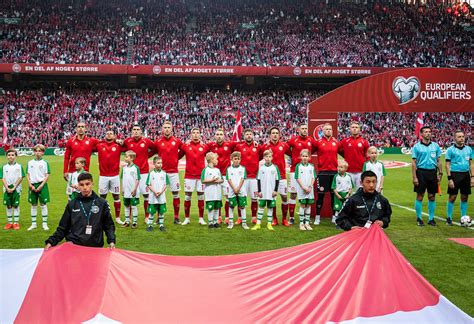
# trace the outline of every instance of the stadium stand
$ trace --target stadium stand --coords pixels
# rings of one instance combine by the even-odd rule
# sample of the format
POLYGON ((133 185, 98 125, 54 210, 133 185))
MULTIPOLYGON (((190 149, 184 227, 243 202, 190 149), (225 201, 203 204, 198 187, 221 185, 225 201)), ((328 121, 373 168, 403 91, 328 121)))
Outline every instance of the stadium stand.
POLYGON ((348 66, 421 67, 426 66, 473 67, 472 33, 466 32, 465 27, 469 25, 471 15, 451 15, 444 6, 428 6, 397 3, 382 5, 373 3, 368 5, 345 3, 341 6, 333 2, 268 0, 258 2, 247 0, 226 1, 222 0, 184 1, 161 0, 153 1, 120 0, 94 1, 21 0, 3 2, 0 6, 0 17, 17 19, 0 25, 0 63, 60 63, 196 65, 249 66, 348 66))
MULTIPOLYGON (((101 138, 105 135, 105 126, 112 125, 120 137, 128 136, 132 124, 135 120, 144 126, 147 136, 153 138, 159 135, 162 122, 170 119, 175 126, 174 131, 175 135, 185 140, 189 137, 191 128, 200 126, 205 141, 213 140, 214 131, 222 126, 230 139, 235 122, 235 113, 240 107, 243 127, 253 129, 257 140, 262 142, 267 140, 266 130, 271 126, 276 125, 282 129, 282 138, 287 139, 294 134, 298 125, 306 121, 306 108, 309 103, 325 92, 319 91, 273 91, 269 90, 253 91, 227 91, 211 90, 199 91, 163 89, 149 89, 89 90, 76 88, 66 89, 59 89, 52 90, 4 90, 0 99, 0 107, 7 110, 9 126, 8 131, 9 145, 20 147, 30 147, 37 143, 42 143, 48 146, 61 146, 74 130, 75 124, 78 120, 87 120, 90 135, 101 138)), ((351 120, 361 121, 363 134, 371 144, 380 147, 410 147, 417 141, 414 133, 416 114, 412 113, 401 114, 395 113, 339 113, 338 137, 348 136, 348 125, 351 120)), ((472 137, 472 131, 474 124, 472 113, 456 114, 452 113, 431 113, 425 115, 425 124, 433 126, 433 138, 440 146, 445 147, 451 144, 453 131, 461 128, 466 134, 467 143, 472 137)))

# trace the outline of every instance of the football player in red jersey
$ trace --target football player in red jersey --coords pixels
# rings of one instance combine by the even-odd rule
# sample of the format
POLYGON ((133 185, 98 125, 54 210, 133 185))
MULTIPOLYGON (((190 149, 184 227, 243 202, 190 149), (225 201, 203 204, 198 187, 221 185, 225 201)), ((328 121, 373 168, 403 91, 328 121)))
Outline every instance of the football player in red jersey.
POLYGON ((347 171, 351 177, 356 188, 357 189, 361 187, 361 183, 360 178, 363 168, 364 163, 368 160, 367 152, 369 147, 368 141, 361 137, 360 133, 361 127, 359 122, 354 121, 350 123, 350 130, 351 136, 346 138, 341 141, 342 149, 342 154, 345 160, 348 162, 349 166, 347 171))
POLYGON ((183 156, 180 148, 183 142, 172 134, 173 126, 170 121, 165 121, 162 126, 162 136, 154 142, 155 146, 155 149, 162 160, 162 168, 168 175, 170 183, 169 187, 173 196, 174 220, 174 224, 180 224, 179 216, 180 204, 180 199, 179 192, 181 188, 178 167, 179 159, 183 156))
POLYGON ((201 142, 201 133, 199 128, 193 128, 191 131, 191 142, 182 144, 180 148, 186 157, 185 180, 185 200, 184 204, 185 212, 185 219, 181 225, 186 225, 190 223, 190 211, 192 194, 196 188, 198 198, 199 220, 199 224, 206 225, 206 223, 203 218, 204 214, 204 187, 201 181, 201 173, 205 166, 205 155, 210 151, 207 145, 201 142))
POLYGON ((76 171, 75 166, 75 162, 76 158, 81 157, 86 159, 85 171, 89 171, 90 158, 95 146, 99 141, 95 138, 90 138, 86 136, 86 125, 83 121, 76 124, 76 134, 66 142, 66 148, 64 156, 64 160, 63 169, 64 178, 68 183, 70 174, 76 171))
MULTIPOLYGON (((216 153, 218 156, 218 163, 216 167, 220 170, 221 174, 225 177, 227 169, 230 165, 230 158, 231 154, 235 148, 236 142, 224 141, 225 137, 223 128, 218 128, 215 133, 215 142, 208 143, 209 148, 210 152, 216 153)), ((226 224, 229 220, 229 206, 227 190, 228 190, 227 180, 224 180, 222 185, 226 201, 225 204, 225 214, 226 224)), ((221 223, 221 217, 219 214, 219 218, 218 222, 221 223)), ((236 224, 239 224, 238 220, 236 224)))
MULTIPOLYGON (((323 205, 325 193, 330 191, 331 199, 331 209, 333 208, 334 202, 334 193, 331 188, 334 176, 337 174, 338 158, 338 153, 341 152, 341 146, 340 142, 332 136, 333 132, 332 125, 328 123, 323 125, 323 137, 317 142, 317 162, 318 176, 317 174, 318 182, 318 197, 316 205, 316 215, 314 224, 319 226, 320 220, 320 215, 323 205)), ((334 211, 332 212, 333 217, 332 222, 335 223, 334 211)))
MULTIPOLYGON (((247 178, 244 183, 248 195, 251 199, 252 221, 255 225, 257 221, 258 201, 257 203, 258 195, 257 197, 258 191, 257 176, 259 167, 259 163, 263 157, 263 147, 254 141, 254 134, 252 129, 245 129, 243 133, 244 135, 244 142, 237 143, 234 150, 241 153, 241 165, 245 167, 247 174, 247 178)), ((236 224, 242 223, 240 217, 236 224)))
MULTIPOLYGON (((290 226, 287 220, 288 205, 287 196, 286 166, 285 155, 289 147, 287 143, 280 141, 280 131, 277 127, 273 127, 269 129, 270 139, 269 143, 264 145, 264 151, 270 149, 273 153, 273 163, 278 167, 281 177, 279 184, 278 193, 280 194, 282 202, 282 225, 286 226, 290 226)), ((278 220, 276 214, 276 207, 273 215, 273 219, 272 226, 278 225, 278 220)))
POLYGON ((144 198, 145 224, 148 224, 148 219, 149 215, 148 210, 148 198, 149 190, 146 181, 148 177, 149 167, 148 158, 152 156, 155 152, 155 146, 153 142, 149 139, 142 136, 142 129, 140 125, 134 124, 132 128, 132 136, 126 139, 123 144, 124 151, 130 150, 136 153, 136 157, 134 163, 139 167, 140 173, 140 179, 139 190, 144 198))
POLYGON ((120 171, 120 162, 122 147, 116 143, 116 137, 115 133, 112 129, 106 130, 105 140, 98 143, 95 148, 98 154, 99 170, 100 175, 99 178, 99 194, 102 198, 106 199, 108 193, 111 192, 114 200, 114 207, 117 224, 123 224, 120 218, 121 209, 120 196, 120 179, 119 175, 120 171))
POLYGON ((296 204, 297 192, 297 183, 295 179, 295 169, 297 164, 301 162, 301 158, 300 154, 303 149, 308 149, 312 154, 316 149, 317 141, 312 138, 308 136, 308 127, 305 123, 299 126, 298 131, 299 135, 292 137, 287 143, 289 147, 289 151, 287 152, 291 157, 290 179, 289 190, 290 195, 289 206, 289 218, 290 216, 289 225, 294 224, 294 213, 296 204))

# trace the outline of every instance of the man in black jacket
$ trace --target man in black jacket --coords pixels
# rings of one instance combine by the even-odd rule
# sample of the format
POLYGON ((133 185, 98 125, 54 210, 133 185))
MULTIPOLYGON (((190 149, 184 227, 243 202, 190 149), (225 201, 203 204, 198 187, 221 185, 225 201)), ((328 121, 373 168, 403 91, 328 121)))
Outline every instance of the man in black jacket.
POLYGON ((103 233, 105 232, 110 249, 115 247, 115 226, 110 213, 110 209, 106 200, 98 196, 92 189, 93 183, 93 179, 91 173, 83 173, 78 176, 78 185, 81 192, 76 199, 68 202, 56 232, 45 241, 46 245, 44 250, 48 250, 52 246, 56 246, 63 238, 78 245, 93 247, 104 247, 103 233))
POLYGON ((346 200, 341 210, 336 219, 336 224, 342 229, 347 231, 352 229, 365 227, 367 228, 374 224, 386 229, 389 225, 392 212, 390 204, 386 198, 376 191, 377 177, 375 173, 371 171, 366 171, 361 174, 361 181, 362 187, 353 195, 346 200))

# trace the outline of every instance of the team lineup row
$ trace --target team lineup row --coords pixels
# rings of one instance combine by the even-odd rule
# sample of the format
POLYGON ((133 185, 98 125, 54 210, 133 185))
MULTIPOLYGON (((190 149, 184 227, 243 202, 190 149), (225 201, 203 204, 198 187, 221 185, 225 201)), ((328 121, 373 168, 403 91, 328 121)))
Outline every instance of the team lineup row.
MULTIPOLYGON (((164 122, 162 129, 163 136, 154 142, 142 136, 140 126, 134 125, 132 129, 132 136, 124 141, 115 140, 114 131, 107 131, 104 142, 85 136, 86 126, 83 122, 77 124, 76 135, 67 142, 64 160, 64 176, 68 181, 68 192, 72 199, 78 190, 77 181, 78 174, 87 169, 92 151, 97 151, 99 159, 99 194, 104 198, 110 191, 114 197, 114 206, 116 219, 120 224, 120 183, 119 174, 121 153, 126 150, 125 159, 126 165, 123 169, 123 187, 126 222, 124 226, 131 224, 135 227, 138 213, 136 205, 139 192, 144 196, 145 222, 150 225, 149 212, 160 214, 154 205, 157 197, 163 194, 150 186, 150 176, 156 171, 164 171, 169 182, 166 187, 172 192, 175 223, 179 224, 180 190, 178 171, 178 160, 186 155, 185 188, 185 219, 182 224, 189 224, 192 192, 196 190, 198 197, 199 223, 205 224, 204 218, 205 192, 207 187, 213 187, 202 176, 206 169, 204 161, 207 153, 212 152, 217 154, 214 165, 221 175, 226 174, 230 165, 232 152, 239 153, 239 163, 245 171, 246 177, 239 189, 250 196, 253 223, 258 222, 258 206, 257 201, 259 197, 258 178, 259 163, 265 151, 271 152, 273 162, 281 177, 278 182, 275 192, 280 194, 282 201, 282 225, 288 226, 293 223, 298 189, 306 191, 298 181, 297 166, 303 162, 303 153, 308 154, 308 160, 312 153, 317 153, 318 177, 317 175, 318 193, 315 224, 319 224, 322 205, 325 192, 331 192, 333 212, 335 215, 352 188, 360 186, 360 173, 365 169, 374 171, 377 176, 377 190, 382 191, 385 172, 383 164, 377 161, 377 149, 368 147, 368 142, 360 136, 360 125, 354 122, 350 124, 351 136, 339 142, 332 137, 332 128, 329 123, 323 127, 324 137, 317 142, 307 135, 308 131, 307 125, 301 125, 298 130, 299 134, 286 142, 280 141, 278 128, 274 127, 269 130, 270 142, 264 145, 258 145, 253 140, 253 132, 245 129, 243 142, 225 142, 223 130, 217 130, 215 136, 216 142, 205 144, 201 142, 199 129, 192 129, 190 142, 184 143, 172 135, 172 123, 164 122), (149 173, 148 157, 159 153, 161 166, 149 173), (291 157, 290 182, 289 191, 287 187, 286 176, 285 153, 291 157), (345 156, 348 162, 338 164, 338 154, 345 156), (350 181, 339 181, 348 170, 350 181), (130 173, 135 173, 137 179, 127 180, 130 173), (288 190, 290 197, 288 205, 288 190), (130 223, 130 213, 133 219, 130 223)), ((36 228, 37 205, 39 199, 43 218, 43 228, 47 228, 47 204, 49 197, 46 183, 49 173, 49 165, 41 158, 44 147, 38 144, 35 148, 36 159, 29 162, 27 168, 29 189, 29 201, 32 205, 32 229, 36 228)), ((15 227, 18 210, 20 182, 9 179, 3 175, 7 171, 4 166, 2 172, 5 192, 3 204, 7 205, 8 227, 15 227)), ((226 199, 225 210, 226 222, 230 227, 232 212, 228 206, 234 207, 236 203, 231 199, 237 183, 230 185, 227 180, 223 186, 226 199)), ((305 213, 305 206, 314 203, 314 196, 304 203, 300 202, 300 216, 305 213)), ((272 210, 272 225, 278 225, 277 212, 272 210)), ((6 153, 10 163, 15 159, 14 151, 6 153)), ((461 199, 467 201, 466 191, 461 190, 461 199)), ((241 223, 245 217, 240 216, 236 223, 241 223)), ((24 174, 19 166, 17 174, 24 174)), ((214 223, 214 214, 208 218, 214 223)), ((430 188, 425 187, 428 191, 430 202, 430 188)), ((219 213, 216 222, 220 223, 219 213)))

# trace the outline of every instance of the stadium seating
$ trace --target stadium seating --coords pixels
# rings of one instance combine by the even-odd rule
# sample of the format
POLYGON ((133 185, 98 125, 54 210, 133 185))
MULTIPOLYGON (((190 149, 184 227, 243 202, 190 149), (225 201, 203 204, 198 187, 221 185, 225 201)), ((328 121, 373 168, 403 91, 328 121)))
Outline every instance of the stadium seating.
POLYGON ((306 1, 291 2, 275 0, 256 3, 250 0, 222 1, 209 0, 190 2, 166 0, 148 1, 123 0, 70 2, 53 0, 5 1, 0 5, 0 17, 21 18, 20 24, 1 24, 0 63, 85 63, 108 64, 214 65, 235 66, 384 66, 388 67, 425 66, 472 67, 474 63, 471 46, 471 35, 463 29, 471 16, 454 16, 441 6, 423 6, 394 3, 384 6, 377 4, 366 5, 345 3, 336 7, 333 3, 306 1))

